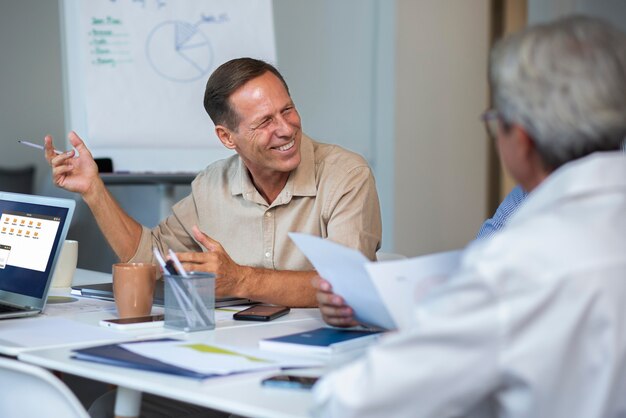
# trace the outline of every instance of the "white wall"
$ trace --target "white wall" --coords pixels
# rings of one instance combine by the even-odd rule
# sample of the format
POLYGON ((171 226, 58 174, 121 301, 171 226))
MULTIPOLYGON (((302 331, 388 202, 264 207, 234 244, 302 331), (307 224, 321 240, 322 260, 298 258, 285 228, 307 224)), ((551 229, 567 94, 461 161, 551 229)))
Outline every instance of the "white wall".
POLYGON ((302 118, 304 131, 319 141, 338 144, 361 154, 368 160, 375 174, 383 215, 383 246, 388 251, 393 251, 394 181, 393 159, 394 131, 393 115, 394 97, 395 0, 274 0, 274 9, 278 64, 289 85, 291 93, 302 118))
POLYGON ((397 0, 396 82, 395 205, 395 242, 397 251, 407 255, 415 255, 461 247, 473 238, 486 215, 487 199, 487 147, 493 145, 487 140, 479 115, 488 107, 487 60, 489 41, 489 0, 460 1, 448 0, 397 0))
POLYGON ((59 37, 58 6, 56 1, 23 0, 18 1, 0 0, 0 167, 18 167, 35 164, 37 168, 40 185, 47 180, 45 176, 47 167, 42 153, 34 149, 18 145, 16 141, 22 139, 42 142, 45 134, 62 135, 64 129, 60 42, 59 37))

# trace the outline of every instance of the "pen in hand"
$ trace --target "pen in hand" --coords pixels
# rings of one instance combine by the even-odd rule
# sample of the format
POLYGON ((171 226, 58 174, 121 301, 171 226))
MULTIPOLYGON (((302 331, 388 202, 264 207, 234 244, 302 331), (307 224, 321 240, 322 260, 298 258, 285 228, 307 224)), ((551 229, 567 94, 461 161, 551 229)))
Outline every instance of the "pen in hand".
MULTIPOLYGON (((18 143, 31 147, 43 150, 45 149, 43 145, 37 144, 27 141, 22 140, 18 140, 18 143)), ((54 152, 54 153, 59 155, 64 153, 60 151, 55 149, 54 152)))

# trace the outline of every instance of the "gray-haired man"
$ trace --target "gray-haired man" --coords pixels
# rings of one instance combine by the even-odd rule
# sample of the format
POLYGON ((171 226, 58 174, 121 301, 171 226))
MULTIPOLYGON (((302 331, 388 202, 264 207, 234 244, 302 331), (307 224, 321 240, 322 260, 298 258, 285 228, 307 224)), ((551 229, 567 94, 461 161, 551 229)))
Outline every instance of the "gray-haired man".
MULTIPOLYGON (((401 416, 405 417, 618 417, 626 412, 626 303, 626 155, 618 149, 626 133, 626 36, 604 22, 588 18, 573 18, 530 28, 500 42, 491 53, 490 72, 494 109, 484 115, 490 131, 496 139, 502 162, 524 190, 531 193, 500 233, 470 245, 455 276, 415 307, 415 329, 389 336, 360 359, 328 375, 314 388, 318 416, 357 417, 401 416)), ((315 281, 322 313, 329 322, 344 320, 342 301, 321 278, 315 281)))

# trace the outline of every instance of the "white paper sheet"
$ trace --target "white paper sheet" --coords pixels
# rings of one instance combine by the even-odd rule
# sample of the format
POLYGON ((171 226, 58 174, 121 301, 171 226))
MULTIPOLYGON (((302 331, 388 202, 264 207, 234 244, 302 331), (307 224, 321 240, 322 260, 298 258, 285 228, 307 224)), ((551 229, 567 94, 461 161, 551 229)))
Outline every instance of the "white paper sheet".
POLYGON ((413 326, 413 317, 412 312, 415 304, 433 288, 442 284, 458 266, 462 251, 452 251, 407 259, 382 262, 371 262, 359 252, 324 239, 306 234, 290 233, 290 237, 314 266, 319 274, 331 283, 334 292, 342 296, 353 309, 357 320, 364 323, 389 329, 406 328, 413 326))
POLYGON ((318 237, 297 233, 288 233, 291 238, 314 266, 320 276, 329 281, 333 287, 333 291, 343 297, 347 304, 353 308, 357 320, 363 323, 389 329, 396 328, 395 324, 376 288, 370 279, 365 266, 369 261, 364 255, 357 251, 318 237))
POLYGON ((255 349, 249 349, 225 345, 211 344, 183 341, 162 341, 128 344, 121 344, 122 347, 137 354, 190 370, 208 374, 225 374, 272 369, 278 369, 284 367, 316 367, 322 365, 321 361, 313 359, 306 359, 288 356, 284 354, 267 352, 255 349))
POLYGON ((110 312, 112 316, 116 316, 117 312, 114 302, 101 300, 93 298, 78 297, 73 295, 67 296, 67 292, 58 292, 58 295, 62 295, 74 299, 75 301, 64 303, 47 303, 43 313, 45 316, 54 317, 70 315, 78 315, 90 312, 110 312))
POLYGON ((367 263, 365 267, 378 292, 382 299, 383 303, 387 306, 396 325, 400 329, 410 329, 414 324, 413 310, 422 298, 426 297, 429 292, 445 283, 452 272, 458 267, 462 251, 458 250, 407 259, 373 263, 367 263))
POLYGON ((0 321, 0 339, 22 347, 34 348, 44 346, 62 346, 77 343, 120 341, 129 338, 127 334, 120 333, 96 326, 89 325, 67 319, 52 317, 39 317, 37 318, 23 318, 0 321))

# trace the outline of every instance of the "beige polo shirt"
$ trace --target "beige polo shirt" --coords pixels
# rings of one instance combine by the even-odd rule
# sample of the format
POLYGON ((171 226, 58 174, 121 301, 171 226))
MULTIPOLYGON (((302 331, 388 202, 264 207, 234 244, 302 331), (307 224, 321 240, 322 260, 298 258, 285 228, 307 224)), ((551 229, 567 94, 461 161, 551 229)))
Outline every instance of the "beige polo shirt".
POLYGON ((378 197, 373 176, 367 163, 361 156, 335 145, 318 143, 303 135, 301 145, 301 163, 291 174, 284 188, 272 204, 267 203, 251 182, 248 171, 238 155, 211 164, 192 181, 192 193, 173 206, 171 215, 152 230, 144 227, 138 249, 131 261, 152 261, 152 247, 156 246, 163 254, 170 248, 177 252, 206 250, 192 236, 191 229, 194 225, 220 243, 235 262, 242 265, 279 270, 312 270, 312 266, 288 237, 287 232, 300 232, 316 235, 359 250, 373 261, 381 240, 381 217, 378 197))

